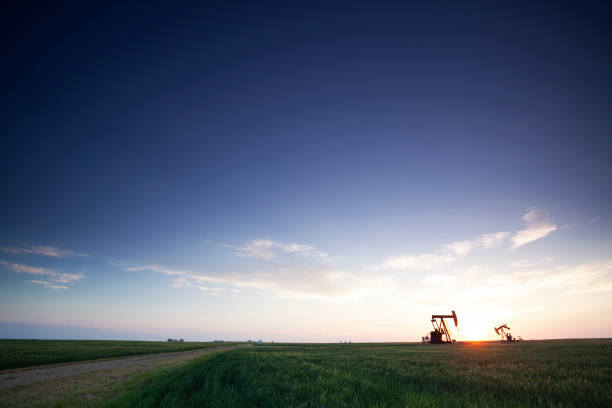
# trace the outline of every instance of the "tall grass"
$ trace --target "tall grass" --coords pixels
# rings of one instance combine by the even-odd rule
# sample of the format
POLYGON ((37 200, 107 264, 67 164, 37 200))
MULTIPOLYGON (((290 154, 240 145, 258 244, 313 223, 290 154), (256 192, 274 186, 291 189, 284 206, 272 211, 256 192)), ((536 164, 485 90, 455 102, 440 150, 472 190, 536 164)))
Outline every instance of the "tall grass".
POLYGON ((415 345, 371 346, 365 345, 287 346, 259 347, 217 354, 160 374, 151 374, 138 385, 109 403, 109 407, 369 407, 404 407, 409 406, 462 407, 466 406, 495 407, 541 406, 554 407, 612 407, 612 340, 597 341, 526 342, 521 344, 476 344, 427 346, 415 345))

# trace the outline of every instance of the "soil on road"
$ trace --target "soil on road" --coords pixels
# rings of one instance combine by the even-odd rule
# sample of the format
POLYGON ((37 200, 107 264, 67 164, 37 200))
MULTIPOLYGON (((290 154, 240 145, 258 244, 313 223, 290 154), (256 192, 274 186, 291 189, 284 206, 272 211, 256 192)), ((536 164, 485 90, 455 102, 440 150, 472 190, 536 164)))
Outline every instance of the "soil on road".
POLYGON ((227 346, 213 347, 189 351, 158 354, 153 354, 130 357, 78 363, 74 363, 37 368, 13 370, 8 370, 0 372, 0 389, 10 388, 15 386, 24 385, 92 372, 96 371, 113 369, 130 366, 138 366, 142 368, 153 368, 165 363, 172 363, 206 354, 238 348, 247 347, 250 345, 239 345, 235 346, 227 346))

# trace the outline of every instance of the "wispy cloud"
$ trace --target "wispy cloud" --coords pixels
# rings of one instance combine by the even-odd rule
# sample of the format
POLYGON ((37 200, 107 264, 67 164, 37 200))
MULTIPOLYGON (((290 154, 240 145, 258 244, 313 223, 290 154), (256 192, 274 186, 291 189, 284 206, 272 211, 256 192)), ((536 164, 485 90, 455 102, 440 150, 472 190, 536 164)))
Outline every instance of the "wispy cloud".
MULTIPOLYGON (((26 265, 6 262, 7 261, 0 261, 0 265, 6 269, 17 273, 21 273, 42 276, 48 276, 51 281, 58 283, 71 283, 79 281, 85 278, 87 276, 81 272, 75 273, 67 273, 60 271, 45 268, 26 265)), ((36 282, 42 282, 41 280, 36 282)))
POLYGON ((466 255, 475 247, 475 242, 470 240, 465 240, 463 241, 456 241, 445 245, 445 247, 449 249, 457 255, 462 256, 466 255))
POLYGON ((522 219, 527 226, 513 235, 508 232, 502 231, 494 233, 483 234, 474 239, 454 241, 444 245, 437 251, 428 253, 412 254, 406 254, 389 257, 378 268, 394 270, 429 270, 450 264, 464 257, 476 249, 488 249, 500 246, 509 236, 512 242, 512 247, 516 248, 544 237, 557 229, 556 225, 551 223, 539 209, 531 208, 523 215, 522 219))
POLYGON ((263 239, 256 239, 248 242, 243 246, 229 245, 224 246, 234 249, 236 254, 243 257, 264 259, 265 260, 270 260, 289 255, 295 255, 320 261, 330 261, 329 254, 318 250, 314 247, 310 245, 300 244, 295 243, 287 244, 273 240, 263 239))
POLYGON ((193 285, 187 278, 183 277, 181 278, 179 278, 175 279, 171 286, 175 288, 182 288, 189 287, 193 287, 193 285))
POLYGON ((492 248, 498 246, 509 236, 509 232, 496 232, 498 233, 484 234, 472 240, 455 241, 445 245, 438 252, 415 254, 408 254, 389 257, 378 268, 394 270, 429 270, 450 264, 465 256, 474 249, 479 248, 492 248))
POLYGON ((53 283, 45 281, 37 280, 29 280, 25 282, 28 284, 40 285, 46 288, 48 288, 54 290, 68 290, 68 286, 60 285, 53 283))
POLYGON ((383 263, 381 268, 394 270, 417 269, 428 270, 454 262, 457 258, 449 254, 427 253, 417 254, 402 255, 388 258, 383 263))
POLYGON ((587 224, 593 224, 598 222, 602 219, 600 218, 602 217, 598 216, 593 218, 587 221, 587 224))
MULTIPOLYGON (((181 272, 184 276, 174 279, 170 287, 177 288, 195 288, 201 291, 209 293, 216 296, 226 292, 238 293, 241 291, 234 289, 230 289, 222 287, 214 286, 206 286, 200 283, 204 280, 200 278, 196 273, 192 272, 181 272)), ((151 270, 157 272, 165 273, 164 268, 160 268, 150 269, 151 268, 137 269, 138 270, 151 270)), ((176 275, 176 272, 172 271, 174 272, 169 275, 176 275)))
POLYGON ((540 210, 533 208, 528 210, 526 214, 522 218, 526 225, 526 227, 514 234, 511 238, 513 244, 513 248, 517 248, 545 237, 557 229, 557 225, 550 222, 540 210))
POLYGON ((526 291, 547 290, 568 295, 607 291, 612 290, 612 259, 604 260, 581 264, 576 266, 564 265, 542 269, 535 269, 515 272, 503 277, 498 278, 504 286, 505 290, 520 290, 526 291))
POLYGON ((484 234, 479 237, 478 242, 479 246, 483 248, 491 248, 499 246, 511 233, 505 232, 498 232, 491 234, 484 234))
POLYGON ((472 249, 481 248, 493 248, 499 246, 510 234, 507 232, 496 232, 498 233, 484 234, 480 235, 479 237, 473 240, 456 241, 444 246, 456 254, 456 255, 461 256, 467 255, 472 249))
POLYGON ((522 304, 519 300, 532 293, 541 293, 541 297, 545 297, 547 292, 557 296, 575 296, 591 293, 612 291, 612 258, 575 265, 552 266, 545 268, 532 268, 528 267, 509 271, 503 269, 497 270, 477 265, 466 268, 460 268, 444 273, 423 274, 420 280, 412 281, 410 288, 398 291, 402 298, 425 308, 440 305, 440 299, 449 304, 475 305, 504 303, 516 306, 522 304))
POLYGON ((25 243, 20 246, 6 246, 0 247, 0 251, 13 254, 29 254, 40 255, 58 258, 81 257, 88 257, 89 255, 66 249, 61 249, 53 246, 37 245, 25 243))
POLYGON ((534 265, 533 263, 525 260, 518 260, 511 262, 510 266, 517 268, 524 268, 533 267, 534 265))
POLYGON ((173 275, 187 275, 191 272, 183 270, 174 269, 163 266, 153 264, 136 266, 127 266, 124 262, 119 264, 114 264, 117 266, 121 266, 124 270, 129 271, 144 271, 149 270, 161 273, 172 276, 173 275))
POLYGON ((237 289, 231 289, 216 287, 211 287, 200 285, 196 285, 195 287, 201 291, 205 292, 209 292, 211 295, 216 296, 227 292, 232 293, 240 293, 241 291, 237 289))
POLYGON ((195 288, 211 294, 238 293, 243 289, 254 289, 261 290, 277 297, 297 299, 321 299, 339 301, 370 294, 395 290, 395 285, 393 276, 383 276, 379 275, 369 276, 335 268, 328 264, 315 264, 294 262, 290 263, 271 263, 264 266, 254 266, 241 270, 232 270, 224 272, 197 270, 188 270, 157 265, 148 265, 123 267, 127 271, 150 271, 174 277, 171 286, 175 288, 195 288))
POLYGON ((545 264, 549 264, 555 260, 555 258, 553 257, 544 257, 546 258, 542 258, 533 260, 520 260, 522 259, 516 260, 511 262, 510 265, 511 266, 515 268, 529 268, 533 267, 537 265, 545 264))
MULTIPOLYGON (((194 272, 187 272, 183 271, 184 276, 174 279, 171 285, 174 288, 196 288, 201 291, 209 293, 216 296, 225 293, 240 293, 241 291, 237 289, 215 286, 208 286, 201 284, 201 282, 218 283, 225 283, 219 279, 208 279, 204 276, 201 276, 194 272)), ((137 270, 149 270, 157 272, 165 273, 164 268, 154 268, 156 269, 145 268, 137 270)), ((171 275, 177 275, 174 270, 171 275)))

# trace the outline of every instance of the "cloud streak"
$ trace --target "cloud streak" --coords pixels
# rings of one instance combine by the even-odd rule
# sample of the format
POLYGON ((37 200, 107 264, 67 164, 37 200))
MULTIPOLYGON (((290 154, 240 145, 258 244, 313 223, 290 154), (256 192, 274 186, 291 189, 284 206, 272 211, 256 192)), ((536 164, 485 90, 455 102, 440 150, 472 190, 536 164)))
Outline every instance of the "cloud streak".
POLYGON ((612 290, 612 258, 573 266, 564 265, 542 269, 535 269, 516 271, 510 273, 494 274, 479 277, 481 284, 490 288, 491 293, 498 295, 512 296, 539 291, 548 291, 568 296, 572 295, 608 291, 612 290), (503 291, 496 291, 494 287, 504 287, 503 291))
MULTIPOLYGON (((79 281, 87 277, 82 272, 77 273, 67 273, 60 271, 45 268, 26 265, 6 262, 7 261, 0 261, 0 265, 6 269, 16 273, 30 274, 31 275, 46 276, 54 282, 67 284, 79 281)), ((37 284, 41 284, 42 281, 36 281, 37 284)))
POLYGON ((460 240, 443 245, 441 249, 433 253, 410 254, 388 257, 378 268, 393 270, 430 270, 450 264, 466 256, 475 249, 487 249, 499 247, 509 236, 512 243, 512 248, 514 249, 545 237, 552 232, 558 229, 556 225, 547 220, 543 213, 537 209, 531 208, 522 217, 526 227, 512 235, 508 232, 501 231, 495 233, 483 234, 472 240, 460 240))
POLYGON ((36 280, 29 280, 25 283, 30 284, 39 285, 49 289, 56 290, 56 291, 63 290, 68 290, 68 286, 60 285, 46 281, 36 280))
POLYGON ((448 265, 456 261, 465 256, 473 250, 479 248, 493 248, 499 246, 510 234, 507 232, 496 232, 498 233, 483 234, 473 240, 455 241, 445 245, 438 252, 415 254, 409 254, 389 257, 381 264, 379 268, 397 271, 402 270, 429 270, 448 265))
POLYGON ((474 240, 455 241, 444 246, 459 256, 465 256, 472 250, 478 248, 485 248, 485 249, 497 247, 510 235, 508 232, 496 232, 498 233, 487 234, 483 234, 474 240))
POLYGON ((257 258, 266 260, 270 260, 288 256, 295 255, 323 262, 330 261, 329 254, 318 250, 314 246, 293 243, 289 244, 267 239, 256 239, 248 242, 243 246, 229 245, 224 245, 235 250, 236 255, 249 258, 257 258))
POLYGON ((84 257, 88 257, 89 255, 70 250, 62 249, 52 246, 35 245, 29 243, 25 243, 20 246, 10 246, 0 247, 0 251, 13 254, 30 254, 47 256, 57 258, 84 257))
MULTIPOLYGON (((386 258, 378 266, 357 272, 336 266, 328 254, 310 245, 292 243, 288 244, 268 239, 257 239, 248 241, 243 245, 222 245, 232 249, 235 256, 266 262, 254 262, 247 266, 223 271, 182 269, 156 264, 129 265, 119 264, 126 271, 146 271, 164 274, 172 278, 171 286, 175 288, 196 288, 202 291, 217 294, 238 291, 244 288, 262 290, 279 297, 310 299, 330 299, 334 300, 360 296, 370 293, 390 292, 397 289, 393 272, 411 270, 431 271, 429 278, 445 284, 453 281, 451 276, 436 274, 436 269, 445 267, 465 257, 476 249, 489 249, 499 247, 510 237, 516 247, 540 238, 555 230, 556 226, 547 221, 537 209, 531 209, 522 218, 527 226, 513 235, 504 231, 482 234, 473 239, 455 241, 442 246, 437 252, 402 254, 386 258)), ((530 263, 516 261, 512 264, 516 268, 530 268, 530 263)))
POLYGON ((253 289, 260 290, 280 298, 305 299, 318 299, 338 301, 359 297, 375 293, 387 292, 395 290, 395 284, 393 276, 367 276, 332 267, 326 264, 272 263, 262 267, 258 266, 248 268, 244 270, 233 270, 223 273, 209 271, 177 269, 160 265, 148 265, 123 267, 127 271, 147 271, 164 274, 173 278, 171 286, 175 288, 196 288, 201 291, 216 295, 224 293, 238 293, 243 289, 253 289))
POLYGON ((429 270, 437 267, 449 264, 457 260, 457 257, 448 254, 426 253, 421 254, 413 254, 391 257, 385 260, 381 266, 385 269, 396 270, 394 271, 400 270, 412 269, 429 270))
POLYGON ((557 229, 557 225, 550 222, 540 210, 534 208, 527 211, 522 218, 526 225, 526 227, 516 233, 510 238, 513 243, 513 248, 517 248, 545 237, 557 229))
POLYGON ((574 296, 612 291, 612 258, 576 265, 567 265, 528 269, 526 267, 519 270, 493 270, 489 267, 473 266, 444 273, 424 274, 420 280, 411 282, 410 290, 399 291, 401 298, 396 299, 410 302, 427 310, 440 304, 440 298, 446 303, 464 305, 475 305, 505 303, 515 305, 518 300, 531 298, 533 293, 538 293, 538 298, 546 297, 548 292, 554 296, 574 296))
POLYGON ((515 268, 524 268, 533 267, 534 265, 534 263, 524 260, 517 260, 512 262, 511 261, 510 265, 515 268))

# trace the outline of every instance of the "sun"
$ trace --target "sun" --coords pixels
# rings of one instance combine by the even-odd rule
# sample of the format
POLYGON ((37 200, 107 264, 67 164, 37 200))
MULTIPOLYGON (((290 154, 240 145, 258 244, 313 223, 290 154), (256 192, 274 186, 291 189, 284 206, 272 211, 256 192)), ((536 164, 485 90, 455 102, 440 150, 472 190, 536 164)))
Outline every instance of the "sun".
POLYGON ((456 328, 458 340, 471 341, 492 340, 492 335, 491 333, 493 329, 487 325, 486 321, 477 318, 466 316, 468 317, 459 316, 459 322, 457 330, 456 328))

